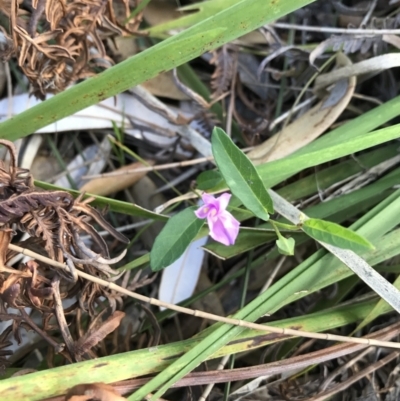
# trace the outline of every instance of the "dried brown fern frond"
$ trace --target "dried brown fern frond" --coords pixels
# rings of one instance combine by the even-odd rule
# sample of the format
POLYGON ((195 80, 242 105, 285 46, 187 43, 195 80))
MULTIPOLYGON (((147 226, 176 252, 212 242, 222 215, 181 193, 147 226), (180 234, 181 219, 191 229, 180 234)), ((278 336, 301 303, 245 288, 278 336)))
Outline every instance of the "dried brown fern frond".
POLYGON ((10 18, 11 39, 5 34, 3 50, 0 46, 0 57, 6 59, 13 52, 16 57, 20 66, 32 85, 32 93, 41 98, 45 97, 46 93, 57 93, 78 80, 83 79, 95 74, 97 68, 107 68, 113 64, 112 60, 107 56, 103 41, 108 38, 136 33, 142 18, 142 12, 130 19, 131 12, 128 0, 35 0, 24 2, 24 9, 18 0, 0 2, 1 11, 10 18), (10 50, 10 41, 14 49, 10 50))
POLYGON ((33 180, 28 170, 18 168, 16 164, 16 158, 14 145, 10 141, 0 140, 0 143, 9 149, 11 156, 10 167, 5 167, 4 163, 0 163, 0 185, 2 192, 0 199, 0 228, 3 232, 14 227, 23 232, 27 232, 32 236, 42 240, 46 251, 49 257, 60 262, 70 259, 78 263, 92 265, 108 275, 113 271, 107 265, 116 263, 116 259, 109 259, 109 253, 106 243, 89 222, 93 221, 109 232, 114 238, 127 244, 127 239, 104 220, 103 216, 88 204, 92 199, 82 200, 82 196, 75 199, 66 191, 46 191, 36 189, 33 185, 33 180), (89 235, 101 251, 96 253, 86 247, 79 237, 80 232, 89 235))
POLYGON ((113 312, 112 315, 103 321, 102 320, 105 310, 104 310, 95 317, 92 321, 89 326, 85 334, 76 341, 74 345, 74 350, 77 355, 81 355, 83 354, 93 352, 90 350, 99 343, 109 334, 118 328, 125 314, 124 312, 118 311, 113 312))
POLYGON ((211 97, 213 99, 217 99, 220 97, 230 89, 235 73, 236 75, 237 55, 237 51, 236 47, 230 44, 227 44, 218 49, 217 49, 212 52, 213 56, 211 60, 210 59, 210 63, 216 66, 215 70, 212 76, 211 87, 213 90, 211 97))
MULTIPOLYGON (((82 195, 75 199, 68 192, 39 190, 35 188, 29 170, 18 168, 15 148, 12 142, 0 140, 0 144, 7 147, 10 153, 10 163, 0 162, 0 320, 13 320, 10 329, 15 339, 20 340, 20 328, 35 330, 57 353, 61 353, 68 362, 76 361, 115 328, 115 324, 108 324, 98 330, 91 331, 84 337, 87 341, 74 346, 76 339, 72 338, 65 315, 79 309, 93 318, 106 308, 114 312, 122 303, 121 295, 114 293, 106 288, 78 279, 76 269, 84 270, 88 274, 112 280, 118 278, 122 273, 114 270, 109 266, 124 257, 124 252, 117 258, 111 258, 107 244, 99 234, 92 223, 96 224, 106 230, 116 239, 124 243, 129 241, 108 223, 101 214, 88 204, 94 199, 84 199, 82 195), (13 236, 17 231, 29 233, 31 237, 22 244, 26 248, 47 256, 59 262, 66 262, 71 270, 70 275, 66 275, 47 264, 31 260, 13 267, 8 266, 15 253, 7 250, 13 236), (29 307, 42 313, 42 330, 30 317, 24 309, 29 307), (76 298, 76 302, 65 312, 62 306, 62 300, 76 298), (96 252, 83 242, 81 234, 88 235, 96 248, 96 252), (51 333, 56 329, 61 335, 64 342, 59 342, 51 333), (19 314, 11 315, 7 308, 19 309, 19 314), (104 302, 101 298, 109 301, 104 302)), ((0 335, 0 370, 5 366, 8 353, 2 350, 2 344, 0 335)), ((6 340, 4 347, 9 344, 6 340)))

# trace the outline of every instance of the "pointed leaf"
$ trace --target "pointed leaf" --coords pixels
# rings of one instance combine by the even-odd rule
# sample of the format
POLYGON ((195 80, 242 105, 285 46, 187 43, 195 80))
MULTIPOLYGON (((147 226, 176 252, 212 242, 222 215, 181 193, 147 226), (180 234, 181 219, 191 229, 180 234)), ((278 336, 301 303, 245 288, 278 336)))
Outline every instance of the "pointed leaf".
POLYGON ((305 220, 302 226, 303 231, 313 238, 320 241, 336 246, 340 248, 349 249, 355 251, 362 251, 366 249, 374 249, 374 246, 365 238, 351 230, 343 227, 335 223, 323 220, 310 218, 310 219, 305 220))
POLYGON ((255 167, 245 154, 235 145, 222 129, 218 128, 214 128, 212 136, 212 147, 214 158, 219 169, 232 193, 242 201, 244 205, 258 217, 264 220, 269 220, 269 213, 273 213, 273 203, 255 167))
POLYGON ((170 265, 182 255, 191 242, 199 232, 204 223, 204 220, 198 219, 194 213, 196 207, 190 207, 170 218, 165 226, 154 242, 154 245, 150 253, 150 265, 153 271, 159 271, 170 265))

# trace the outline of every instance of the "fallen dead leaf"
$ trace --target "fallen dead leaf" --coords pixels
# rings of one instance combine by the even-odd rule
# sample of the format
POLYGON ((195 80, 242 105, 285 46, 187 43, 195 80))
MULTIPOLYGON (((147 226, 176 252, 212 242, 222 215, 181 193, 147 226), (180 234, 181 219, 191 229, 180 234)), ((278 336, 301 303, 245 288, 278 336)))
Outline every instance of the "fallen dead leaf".
POLYGON ((177 9, 177 4, 172 2, 167 2, 164 0, 153 0, 148 4, 144 10, 143 16, 146 21, 149 25, 154 26, 173 20, 182 16, 182 12, 177 9))
MULTIPOLYGON (((129 173, 123 174, 117 177, 112 176, 108 177, 101 177, 93 179, 83 185, 80 189, 80 191, 102 196, 106 196, 112 193, 128 188, 137 182, 145 176, 148 172, 133 172, 129 173)), ((143 164, 140 162, 136 162, 131 164, 127 165, 115 170, 115 172, 122 172, 128 170, 133 170, 137 168, 142 168, 143 164)), ((149 165, 154 165, 154 161, 146 160, 149 165)))
MULTIPOLYGON (((248 153, 249 158, 256 164, 260 164, 279 159, 288 155, 303 147, 317 138, 333 124, 347 106, 353 95, 356 84, 356 79, 353 75, 352 77, 343 79, 336 84, 327 96, 324 97, 319 103, 290 124, 285 127, 278 133, 248 153)), ((339 66, 346 66, 351 65, 351 61, 343 53, 338 53, 337 62, 339 66)))
POLYGON ((143 87, 147 90, 153 95, 172 99, 177 100, 187 100, 189 99, 183 92, 179 90, 174 82, 173 77, 172 71, 168 71, 160 74, 142 84, 143 87))
POLYGON ((127 398, 122 397, 112 386, 104 383, 91 383, 89 384, 83 384, 77 385, 71 388, 66 395, 65 400, 68 401, 123 401, 127 398))
POLYGON ((316 80, 314 89, 317 90, 324 88, 346 77, 375 73, 400 66, 400 54, 396 53, 390 53, 366 59, 357 63, 344 65, 340 68, 325 74, 321 74, 316 80))
POLYGON ((125 313, 120 311, 115 311, 110 317, 103 322, 100 322, 96 319, 100 319, 100 313, 96 318, 93 323, 94 323, 93 327, 89 327, 89 329, 86 334, 82 337, 80 337, 75 346, 75 353, 79 355, 86 353, 95 346, 101 341, 108 335, 118 328, 121 322, 125 315, 125 313))

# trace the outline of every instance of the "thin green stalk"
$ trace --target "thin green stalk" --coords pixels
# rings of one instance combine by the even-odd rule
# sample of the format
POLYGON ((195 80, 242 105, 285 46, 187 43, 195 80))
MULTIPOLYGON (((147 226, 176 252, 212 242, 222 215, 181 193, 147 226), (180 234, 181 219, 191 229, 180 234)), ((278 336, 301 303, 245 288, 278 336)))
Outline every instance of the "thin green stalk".
POLYGON ((142 0, 142 2, 138 4, 138 5, 131 13, 126 19, 124 22, 126 24, 143 10, 148 4, 152 0, 142 0))
MULTIPOLYGON (((287 79, 285 75, 284 74, 280 81, 280 85, 275 112, 275 118, 279 117, 282 111, 283 102, 285 93, 286 91, 287 83, 287 79)), ((288 35, 288 45, 292 45, 294 41, 294 37, 295 31, 292 29, 290 29, 288 35)), ((286 57, 284 58, 283 73, 287 71, 289 64, 288 58, 286 57)), ((294 20, 294 15, 290 15, 290 20, 293 24, 294 20)))
MULTIPOLYGON (((113 142, 115 141, 110 141, 113 149, 118 159, 119 163, 122 167, 125 163, 124 151, 113 142)), ((119 142, 120 144, 124 143, 124 135, 114 121, 112 123, 115 136, 119 142)))
POLYGON ((71 176, 68 170, 68 167, 61 156, 59 152, 57 147, 52 139, 48 134, 46 137, 49 147, 50 147, 53 154, 57 160, 63 171, 65 171, 66 177, 68 181, 71 188, 75 190, 77 190, 77 185, 73 178, 71 176))

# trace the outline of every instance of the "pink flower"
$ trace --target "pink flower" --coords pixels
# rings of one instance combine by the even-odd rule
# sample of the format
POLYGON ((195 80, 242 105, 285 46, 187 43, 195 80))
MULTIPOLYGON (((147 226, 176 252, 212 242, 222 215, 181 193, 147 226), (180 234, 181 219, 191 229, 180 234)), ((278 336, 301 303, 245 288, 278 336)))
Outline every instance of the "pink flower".
POLYGON ((228 204, 231 197, 231 195, 227 193, 222 194, 219 198, 215 198, 215 197, 206 193, 202 193, 202 199, 204 203, 195 213, 198 218, 202 219, 207 218, 208 225, 210 230, 210 236, 216 241, 228 246, 233 245, 238 235, 240 223, 226 210, 228 204))

